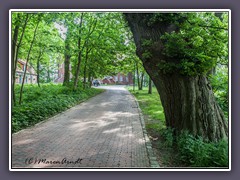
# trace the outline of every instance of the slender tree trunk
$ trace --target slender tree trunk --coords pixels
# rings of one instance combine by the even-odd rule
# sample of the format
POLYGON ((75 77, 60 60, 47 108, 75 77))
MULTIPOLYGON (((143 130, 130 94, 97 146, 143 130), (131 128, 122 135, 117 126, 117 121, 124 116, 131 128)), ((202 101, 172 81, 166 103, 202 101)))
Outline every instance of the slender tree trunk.
POLYGON ((50 71, 50 67, 48 65, 47 76, 47 82, 50 83, 51 82, 50 71))
POLYGON ((144 74, 144 72, 142 72, 141 75, 140 87, 139 90, 142 90, 143 88, 144 74))
POLYGON ((152 94, 152 81, 149 75, 149 81, 148 86, 149 86, 148 90, 148 94, 152 94))
POLYGON ((194 135, 199 135, 206 139, 213 141, 217 141, 228 136, 228 127, 222 111, 219 107, 214 97, 213 91, 207 78, 203 75, 199 75, 195 77, 181 75, 177 70, 171 73, 166 73, 161 69, 157 65, 163 61, 174 63, 179 62, 179 59, 170 59, 162 53, 164 48, 165 42, 160 39, 161 35, 166 33, 170 33, 173 31, 178 32, 179 30, 175 23, 159 22, 159 25, 155 27, 149 27, 145 24, 148 22, 149 14, 140 14, 136 13, 132 14, 124 14, 133 34, 134 39, 137 49, 137 54, 142 61, 145 69, 153 81, 160 95, 161 101, 164 109, 167 127, 171 127, 178 133, 183 130, 187 130, 194 135), (144 40, 150 40, 153 42, 147 47, 147 50, 151 53, 151 57, 144 57, 143 54, 146 49, 146 47, 143 47, 142 42, 144 40))
POLYGON ((79 32, 78 47, 79 51, 78 58, 78 63, 76 72, 75 77, 74 85, 74 89, 78 88, 77 87, 78 80, 80 72, 81 58, 82 53, 85 47, 88 42, 91 35, 94 32, 97 22, 96 18, 93 23, 92 23, 90 27, 86 38, 84 43, 81 49, 81 38, 82 26, 83 12, 81 15, 81 20, 79 26, 79 32))
POLYGON ((89 88, 91 88, 92 84, 91 76, 91 72, 89 72, 88 75, 89 88))
POLYGON ((81 55, 83 53, 79 52, 78 56, 78 60, 77 69, 75 74, 74 85, 74 89, 76 90, 77 89, 78 81, 79 76, 80 72, 81 58, 82 60, 81 55))
POLYGON ((85 62, 84 69, 84 73, 83 86, 84 90, 86 87, 86 80, 87 76, 86 78, 87 74, 87 69, 88 59, 88 55, 91 50, 92 49, 89 50, 88 46, 86 50, 85 62))
POLYGON ((86 89, 86 77, 87 79, 86 75, 87 77, 86 70, 87 65, 85 63, 84 68, 84 73, 83 84, 83 88, 86 89))
POLYGON ((38 59, 37 64, 37 82, 39 88, 40 86, 40 59, 38 59))
POLYGON ((45 48, 40 47, 39 52, 39 54, 37 60, 37 82, 39 88, 40 86, 40 61, 45 49, 45 48))
POLYGON ((21 86, 20 93, 19 104, 23 103, 22 102, 22 100, 23 88, 26 75, 27 67, 28 67, 28 63, 30 58, 30 54, 35 40, 37 29, 40 22, 40 16, 39 16, 37 24, 34 31, 34 35, 32 40, 30 46, 28 53, 26 62, 25 69, 23 77, 22 85, 21 86))
POLYGON ((63 86, 69 86, 70 74, 69 70, 70 62, 71 55, 70 54, 70 46, 69 42, 70 43, 68 35, 67 36, 67 37, 65 41, 65 51, 64 56, 65 54, 64 65, 64 77, 63 86))
POLYGON ((11 99, 12 103, 10 104, 15 105, 16 100, 15 99, 15 93, 14 89, 15 79, 16 78, 15 75, 16 71, 15 70, 16 68, 14 67, 17 67, 17 63, 15 63, 16 52, 17 44, 19 30, 20 22, 20 16, 18 13, 16 25, 14 29, 14 32, 12 42, 12 52, 11 56, 12 70, 11 68, 12 72, 12 84, 11 89, 12 87, 11 95, 11 99))
MULTIPOLYGON (((19 50, 21 46, 22 41, 25 31, 26 27, 29 17, 29 15, 27 14, 25 19, 24 24, 22 28, 22 32, 18 43, 17 45, 17 37, 15 36, 18 36, 18 30, 14 30, 13 46, 16 46, 11 48, 13 48, 12 51, 13 49, 12 56, 12 64, 13 62, 12 66, 13 68, 12 75, 12 99, 13 103, 11 104, 15 105, 16 103, 15 88, 16 72, 18 62, 18 58, 19 50)), ((19 27, 18 28, 19 30, 19 27)))
POLYGON ((80 73, 80 67, 82 58, 81 55, 82 57, 81 42, 82 28, 83 16, 83 12, 81 15, 79 26, 78 42, 78 52, 79 50, 78 55, 78 60, 77 67, 75 75, 74 84, 74 89, 76 90, 77 88, 79 75, 80 73))
POLYGON ((138 63, 136 63, 136 68, 137 78, 138 90, 141 90, 140 83, 139 70, 138 63))
POLYGON ((135 81, 136 77, 135 79, 136 73, 136 65, 134 63, 134 67, 133 80, 133 91, 135 91, 135 81))

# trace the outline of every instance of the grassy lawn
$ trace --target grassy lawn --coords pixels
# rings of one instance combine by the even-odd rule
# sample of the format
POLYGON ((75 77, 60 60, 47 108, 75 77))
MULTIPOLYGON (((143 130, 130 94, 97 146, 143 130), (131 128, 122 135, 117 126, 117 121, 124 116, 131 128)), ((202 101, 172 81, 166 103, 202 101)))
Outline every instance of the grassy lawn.
POLYGON ((162 105, 161 104, 159 95, 155 87, 152 90, 152 94, 148 94, 148 88, 144 87, 143 90, 139 91, 137 90, 133 91, 132 88, 129 88, 129 90, 136 98, 145 117, 146 127, 147 128, 151 128, 157 130, 161 130, 159 129, 165 128, 165 118, 162 105))

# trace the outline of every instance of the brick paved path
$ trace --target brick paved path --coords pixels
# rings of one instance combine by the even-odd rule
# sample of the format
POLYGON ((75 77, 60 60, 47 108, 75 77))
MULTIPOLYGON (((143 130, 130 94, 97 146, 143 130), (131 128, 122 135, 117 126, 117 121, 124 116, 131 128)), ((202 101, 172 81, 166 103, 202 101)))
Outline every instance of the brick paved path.
POLYGON ((127 90, 120 86, 105 87, 107 90, 103 93, 52 118, 32 128, 21 131, 12 136, 12 168, 33 167, 49 168, 58 167, 76 167, 80 168, 87 167, 149 167, 149 159, 147 155, 146 147, 138 112, 134 99, 127 90))

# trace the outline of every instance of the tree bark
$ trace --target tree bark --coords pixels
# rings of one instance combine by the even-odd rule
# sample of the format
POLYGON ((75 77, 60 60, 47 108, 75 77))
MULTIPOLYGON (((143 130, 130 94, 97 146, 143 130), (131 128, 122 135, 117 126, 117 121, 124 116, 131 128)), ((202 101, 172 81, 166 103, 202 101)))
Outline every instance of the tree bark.
POLYGON ((134 67, 133 78, 133 91, 135 91, 135 81, 136 77, 135 79, 136 73, 136 65, 134 63, 134 67))
POLYGON ((89 88, 91 88, 92 84, 91 72, 89 72, 88 75, 89 88))
POLYGON ((70 74, 69 70, 70 62, 71 55, 70 54, 70 45, 68 34, 67 37, 65 41, 65 50, 64 57, 65 55, 64 64, 64 77, 63 86, 69 86, 70 74))
POLYGON ((84 70, 83 74, 84 72, 83 86, 84 90, 86 88, 86 84, 87 72, 88 58, 88 56, 91 50, 91 47, 90 50, 87 46, 85 60, 84 70))
POLYGON ((142 72, 141 75, 140 87, 139 90, 142 90, 143 88, 144 76, 144 72, 142 72))
POLYGON ((136 63, 136 68, 137 78, 138 90, 141 90, 140 82, 139 71, 138 63, 136 63))
POLYGON ((44 51, 44 47, 43 50, 41 46, 39 52, 39 54, 37 60, 37 82, 39 88, 40 86, 40 61, 44 51))
POLYGON ((149 86, 148 90, 148 94, 152 94, 152 81, 149 75, 149 81, 148 86, 149 86))
POLYGON ((213 92, 208 80, 205 75, 199 75, 194 77, 181 75, 177 70, 172 73, 165 73, 162 69, 158 67, 159 63, 164 62, 178 63, 180 59, 174 58, 170 58, 162 53, 164 48, 165 42, 160 39, 161 35, 173 32, 171 31, 179 32, 179 28, 173 22, 158 22, 153 26, 149 27, 146 22, 149 22, 149 14, 140 14, 136 13, 132 14, 129 13, 124 15, 132 32, 137 49, 137 54, 142 61, 145 69, 153 81, 158 91, 164 110, 167 127, 173 128, 178 133, 186 129, 194 135, 199 135, 211 141, 217 141, 228 136, 228 127, 222 111, 215 100, 213 92), (143 40, 151 40, 151 44, 147 48, 142 44, 143 40), (151 53, 151 57, 144 57, 143 54, 146 50, 151 53))

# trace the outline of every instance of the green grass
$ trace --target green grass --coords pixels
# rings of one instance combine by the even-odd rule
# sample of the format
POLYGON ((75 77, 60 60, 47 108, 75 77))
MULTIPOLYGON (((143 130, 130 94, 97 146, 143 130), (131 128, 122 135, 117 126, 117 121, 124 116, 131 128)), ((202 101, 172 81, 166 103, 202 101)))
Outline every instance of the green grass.
POLYGON ((150 128, 152 129, 159 130, 163 128, 165 128, 165 119, 164 112, 163 108, 161 104, 159 95, 156 89, 156 88, 153 87, 152 92, 152 94, 148 94, 148 88, 144 87, 143 90, 139 91, 133 91, 131 87, 128 87, 128 89, 136 98, 142 111, 145 116, 146 126, 146 128, 150 128))
MULTIPOLYGON (((79 89, 75 91, 72 90, 72 88, 64 87, 59 84, 43 84, 40 88, 35 85, 25 85, 23 93, 23 103, 20 105, 18 104, 12 107, 12 133, 16 132, 22 129, 32 126, 37 123, 55 115, 58 113, 63 111, 88 99, 89 98, 94 96, 104 91, 104 90, 100 89, 96 89, 92 88, 83 90, 84 89, 79 89)), ((17 100, 18 100, 20 90, 20 86, 16 86, 16 91, 15 89, 17 100)))

